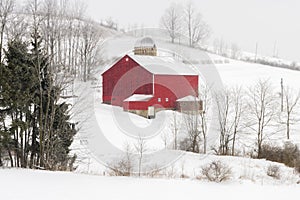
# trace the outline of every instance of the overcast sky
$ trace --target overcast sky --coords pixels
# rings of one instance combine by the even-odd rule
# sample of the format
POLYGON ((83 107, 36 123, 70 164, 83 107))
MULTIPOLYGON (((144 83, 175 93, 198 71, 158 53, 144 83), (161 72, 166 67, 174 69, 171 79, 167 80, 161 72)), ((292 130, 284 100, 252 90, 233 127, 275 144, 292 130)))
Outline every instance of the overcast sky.
MULTIPOLYGON (((265 55, 272 56, 275 42, 276 41, 279 57, 300 61, 300 0, 194 0, 194 2, 206 21, 211 27, 213 31, 212 40, 215 38, 222 38, 229 43, 236 43, 245 51, 254 52, 256 41, 258 44, 260 54, 265 55)), ((122 26, 126 27, 131 24, 137 23, 142 24, 146 27, 157 27, 159 23, 161 15, 171 2, 180 2, 184 4, 185 0, 87 0, 88 8, 88 14, 97 20, 104 19, 110 16, 122 26)))

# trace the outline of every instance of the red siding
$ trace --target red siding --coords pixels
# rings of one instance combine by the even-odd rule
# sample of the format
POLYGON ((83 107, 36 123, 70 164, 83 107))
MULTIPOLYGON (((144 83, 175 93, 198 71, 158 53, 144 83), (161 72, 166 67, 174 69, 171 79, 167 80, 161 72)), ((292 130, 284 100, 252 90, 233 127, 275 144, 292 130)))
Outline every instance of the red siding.
POLYGON ((155 85, 154 94, 155 98, 151 99, 153 103, 162 105, 165 108, 176 108, 176 100, 183 97, 190 95, 198 95, 198 76, 192 76, 172 75, 155 75, 154 81, 155 85), (157 102, 160 97, 161 102, 157 102), (167 99, 168 97, 168 101, 166 101, 167 99))
POLYGON ((190 95, 198 95, 198 76, 192 76, 170 75, 155 75, 154 78, 154 97, 147 102, 124 102, 123 107, 126 110, 147 110, 149 106, 154 106, 157 108, 161 108, 176 109, 177 105, 176 104, 176 100, 183 97, 190 95), (159 99, 160 97, 160 103, 159 99))
POLYGON ((128 56, 125 56, 121 59, 109 69, 102 74, 103 78, 103 102, 106 103, 118 106, 123 106, 123 100, 127 98, 133 94, 153 94, 153 75, 142 67, 128 56))
POLYGON ((143 101, 139 102, 124 102, 123 105, 123 109, 126 110, 148 110, 148 107, 151 106, 150 102, 152 101, 150 100, 147 102, 143 101))

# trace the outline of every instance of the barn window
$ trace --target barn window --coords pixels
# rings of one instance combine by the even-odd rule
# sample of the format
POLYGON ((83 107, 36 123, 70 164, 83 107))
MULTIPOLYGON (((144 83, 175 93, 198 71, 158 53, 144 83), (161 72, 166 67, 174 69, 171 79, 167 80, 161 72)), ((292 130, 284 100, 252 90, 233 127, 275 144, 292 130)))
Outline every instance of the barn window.
POLYGON ((161 98, 158 98, 158 102, 161 102, 161 98))
POLYGON ((124 59, 126 60, 127 63, 129 60, 129 58, 124 59))
POLYGON ((165 101, 168 102, 169 102, 169 98, 165 98, 165 101))

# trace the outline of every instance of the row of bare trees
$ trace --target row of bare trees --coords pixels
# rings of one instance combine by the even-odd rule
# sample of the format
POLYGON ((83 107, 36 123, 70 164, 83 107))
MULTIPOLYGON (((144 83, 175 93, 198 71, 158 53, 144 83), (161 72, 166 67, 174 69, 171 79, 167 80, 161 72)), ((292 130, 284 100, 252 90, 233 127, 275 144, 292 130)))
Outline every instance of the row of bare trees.
POLYGON ((10 20, 10 16, 14 8, 14 1, 12 0, 1 0, 0 3, 0 62, 2 62, 3 58, 2 54, 3 52, 3 46, 5 33, 5 29, 7 25, 10 20))
POLYGON ((176 39, 182 39, 180 35, 188 35, 188 45, 193 47, 199 44, 201 44, 209 37, 211 32, 210 28, 203 19, 202 15, 197 9, 195 5, 190 1, 183 6, 179 4, 173 2, 166 10, 161 19, 161 26, 166 29, 170 38, 172 43, 174 43, 176 39))
POLYGON ((217 37, 213 42, 213 49, 211 50, 213 53, 234 59, 238 59, 240 58, 242 54, 242 50, 241 49, 236 43, 232 43, 230 44, 226 43, 224 39, 222 38, 218 39, 217 37))
POLYGON ((86 6, 83 2, 75 1, 76 2, 65 0, 61 1, 55 0, 29 0, 25 2, 23 6, 17 6, 14 0, 2 0, 0 6, 0 50, 0 59, 3 60, 2 54, 5 47, 5 41, 17 38, 25 39, 30 38, 32 27, 38 27, 39 32, 44 42, 54 72, 63 72, 76 77, 81 77, 85 82, 89 77, 94 67, 98 66, 101 61, 101 42, 103 41, 105 33, 99 24, 89 19, 85 16, 86 6))
MULTIPOLYGON (((256 147, 254 149, 256 157, 260 157, 263 144, 270 141, 270 138, 282 138, 291 139, 291 131, 293 125, 300 121, 299 114, 299 103, 300 95, 299 91, 295 91, 288 87, 284 87, 281 93, 276 93, 274 89, 269 81, 259 81, 254 85, 246 90, 240 87, 232 88, 225 88, 214 92, 208 87, 201 87, 200 96, 203 101, 203 112, 188 112, 184 113, 182 121, 185 128, 188 134, 186 139, 179 145, 181 149, 196 152, 206 153, 211 147, 217 154, 224 155, 235 155, 237 151, 236 148, 237 143, 247 144, 249 140, 255 138, 256 147), (207 127, 212 120, 216 120, 217 124, 218 140, 217 145, 213 146, 207 146, 207 141, 210 136, 207 127), (214 106, 215 109, 214 116, 210 116, 209 113, 214 106), (280 108, 281 101, 282 99, 283 109, 280 108)), ((178 126, 173 126, 171 130, 178 131, 178 126)), ((180 124, 178 121, 176 124, 180 124)))

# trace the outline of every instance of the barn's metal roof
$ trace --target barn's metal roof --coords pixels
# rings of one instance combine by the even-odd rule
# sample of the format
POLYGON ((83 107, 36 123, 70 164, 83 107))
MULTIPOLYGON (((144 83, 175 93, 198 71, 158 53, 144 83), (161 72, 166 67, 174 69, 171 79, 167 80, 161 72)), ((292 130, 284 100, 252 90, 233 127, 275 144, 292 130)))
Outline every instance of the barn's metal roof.
POLYGON ((142 38, 136 41, 135 46, 134 44, 135 49, 137 47, 142 47, 140 48, 147 47, 151 47, 149 48, 155 47, 155 43, 153 39, 150 37, 146 37, 142 38))
POLYGON ((176 60, 171 57, 148 56, 142 55, 127 55, 130 57, 148 71, 154 74, 165 75, 198 75, 198 73, 193 70, 189 65, 183 63, 176 60))

